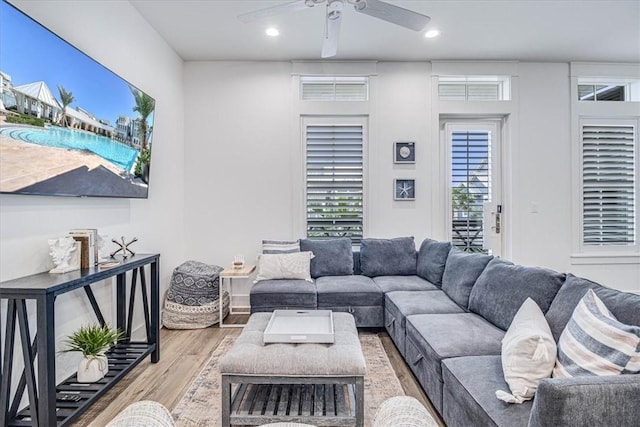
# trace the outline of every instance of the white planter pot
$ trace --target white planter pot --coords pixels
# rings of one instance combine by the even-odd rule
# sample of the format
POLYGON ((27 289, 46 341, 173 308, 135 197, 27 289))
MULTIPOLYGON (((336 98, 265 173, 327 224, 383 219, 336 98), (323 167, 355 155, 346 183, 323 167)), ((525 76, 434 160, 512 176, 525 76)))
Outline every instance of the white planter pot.
POLYGON ((81 383, 92 383, 97 381, 104 377, 108 371, 108 360, 106 356, 92 356, 88 357, 84 357, 79 364, 77 374, 77 380, 81 383))

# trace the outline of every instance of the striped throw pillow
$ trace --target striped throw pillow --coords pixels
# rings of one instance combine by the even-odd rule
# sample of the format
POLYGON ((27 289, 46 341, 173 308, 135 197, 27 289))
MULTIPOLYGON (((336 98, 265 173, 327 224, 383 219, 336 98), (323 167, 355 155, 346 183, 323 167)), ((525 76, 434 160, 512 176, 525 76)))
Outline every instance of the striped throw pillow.
POLYGON ((293 241, 267 240, 262 240, 262 254, 274 254, 295 253, 300 252, 300 245, 299 240, 293 241))
POLYGON ((552 377, 561 377, 630 374, 640 373, 640 327, 624 324, 618 321, 594 292, 590 289, 576 307, 569 322, 560 337, 558 344, 558 357, 553 372, 552 377))

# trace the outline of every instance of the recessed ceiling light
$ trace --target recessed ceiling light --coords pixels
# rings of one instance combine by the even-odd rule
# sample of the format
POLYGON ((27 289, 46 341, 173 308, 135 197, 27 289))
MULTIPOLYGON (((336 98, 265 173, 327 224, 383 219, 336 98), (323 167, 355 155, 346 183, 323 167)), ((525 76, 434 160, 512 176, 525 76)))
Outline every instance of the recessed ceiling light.
POLYGON ((434 38, 440 35, 440 31, 436 29, 433 29, 426 32, 425 35, 426 38, 434 38))
POLYGON ((268 27, 265 32, 268 36, 273 37, 275 37, 279 35, 279 31, 277 28, 273 27, 268 27))

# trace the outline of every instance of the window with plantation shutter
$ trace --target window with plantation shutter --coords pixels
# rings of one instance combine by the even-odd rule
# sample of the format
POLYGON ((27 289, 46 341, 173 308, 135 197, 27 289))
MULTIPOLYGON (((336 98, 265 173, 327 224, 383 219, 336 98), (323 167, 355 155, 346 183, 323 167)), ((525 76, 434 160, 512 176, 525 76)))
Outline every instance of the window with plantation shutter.
POLYGON ((360 124, 352 125, 337 124, 333 125, 316 125, 308 124, 305 129, 306 151, 306 229, 308 238, 350 237, 353 243, 359 243, 363 235, 363 152, 364 126, 360 124))
POLYGON ((305 101, 368 101, 368 77, 344 77, 322 76, 304 76, 300 78, 301 86, 301 99, 305 101))
POLYGON ((621 120, 620 124, 595 125, 583 123, 581 127, 582 159, 582 175, 583 245, 636 245, 636 207, 637 183, 636 166, 637 130, 633 124, 625 124, 621 120))

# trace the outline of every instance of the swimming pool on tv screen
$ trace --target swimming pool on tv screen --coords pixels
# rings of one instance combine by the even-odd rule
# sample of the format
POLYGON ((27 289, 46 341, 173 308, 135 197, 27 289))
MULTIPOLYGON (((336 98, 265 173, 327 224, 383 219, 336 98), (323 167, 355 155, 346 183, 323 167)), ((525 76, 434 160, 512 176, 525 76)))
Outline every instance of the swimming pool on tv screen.
POLYGON ((105 137, 85 132, 66 129, 57 127, 39 128, 10 126, 0 129, 0 134, 13 139, 44 146, 85 151, 89 151, 99 156, 127 172, 131 170, 138 154, 137 150, 119 142, 105 137))

